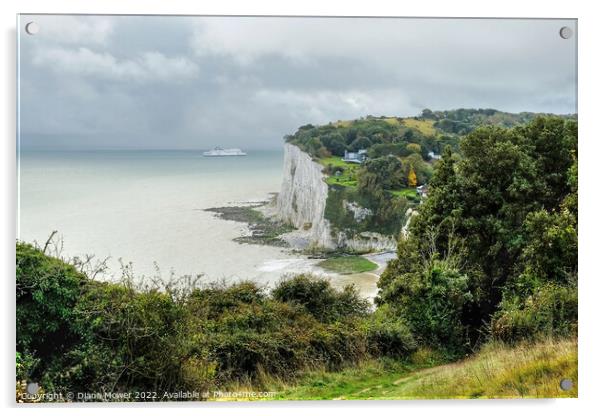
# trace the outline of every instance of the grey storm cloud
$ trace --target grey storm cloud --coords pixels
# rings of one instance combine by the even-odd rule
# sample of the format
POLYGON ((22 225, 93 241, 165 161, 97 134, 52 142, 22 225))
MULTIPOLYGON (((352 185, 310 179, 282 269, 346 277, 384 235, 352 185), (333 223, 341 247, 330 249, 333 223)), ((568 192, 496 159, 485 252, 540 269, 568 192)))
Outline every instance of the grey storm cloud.
POLYGON ((283 135, 293 132, 300 125, 376 115, 413 116, 423 109, 490 108, 514 112, 525 111, 559 113, 576 113, 576 39, 563 40, 558 33, 562 25, 577 29, 575 20, 338 18, 287 18, 22 15, 19 35, 20 115, 21 146, 40 147, 206 148, 218 145, 262 148, 281 146, 283 135), (24 25, 31 20, 39 24, 40 32, 32 37, 24 33, 24 25))

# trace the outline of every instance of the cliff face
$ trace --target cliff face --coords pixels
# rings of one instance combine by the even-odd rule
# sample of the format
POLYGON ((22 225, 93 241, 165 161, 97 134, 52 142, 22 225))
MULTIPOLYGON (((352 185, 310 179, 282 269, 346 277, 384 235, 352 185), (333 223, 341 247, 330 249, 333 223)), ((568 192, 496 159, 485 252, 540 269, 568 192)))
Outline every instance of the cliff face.
MULTIPOLYGON (((344 248, 361 251, 376 251, 393 250, 396 246, 396 239, 391 237, 372 232, 362 232, 350 236, 346 233, 333 229, 331 224, 324 216, 329 190, 322 172, 323 166, 313 161, 311 157, 296 146, 285 143, 283 178, 282 186, 276 202, 276 215, 278 219, 286 222, 296 227, 298 231, 293 238, 299 240, 304 240, 305 244, 329 249, 344 248)), ((353 213, 354 217, 359 218, 369 214, 369 210, 354 205, 345 201, 345 208, 353 213)))
POLYGON ((283 179, 281 190, 277 199, 277 217, 281 220, 291 224, 300 230, 305 231, 310 244, 328 248, 336 248, 331 236, 330 224, 324 217, 324 212, 328 195, 328 187, 324 180, 323 167, 312 160, 310 156, 296 146, 289 144, 285 144, 284 156, 283 179))

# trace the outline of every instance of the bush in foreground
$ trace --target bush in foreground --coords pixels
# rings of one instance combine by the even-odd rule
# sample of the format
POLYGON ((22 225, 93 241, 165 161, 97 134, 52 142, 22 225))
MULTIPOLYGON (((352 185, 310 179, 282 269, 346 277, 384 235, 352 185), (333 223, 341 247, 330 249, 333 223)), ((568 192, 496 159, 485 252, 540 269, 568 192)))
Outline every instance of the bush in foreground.
POLYGON ((291 381, 301 371, 316 368, 335 370, 381 354, 402 356, 416 347, 403 321, 393 316, 371 313, 367 302, 350 286, 338 292, 326 281, 305 274, 283 280, 270 292, 249 281, 232 285, 216 284, 185 290, 135 285, 130 277, 119 283, 93 281, 61 260, 47 256, 39 249, 27 244, 17 243, 17 367, 19 380, 36 380, 49 392, 113 392, 190 390, 202 391, 236 382, 257 380, 265 375, 291 381))
POLYGON ((547 283, 537 288, 530 296, 520 296, 508 297, 502 302, 500 310, 494 315, 491 325, 491 334, 495 338, 509 342, 519 340, 555 336, 577 336, 578 306, 577 286, 575 284, 563 285, 555 283, 547 283))

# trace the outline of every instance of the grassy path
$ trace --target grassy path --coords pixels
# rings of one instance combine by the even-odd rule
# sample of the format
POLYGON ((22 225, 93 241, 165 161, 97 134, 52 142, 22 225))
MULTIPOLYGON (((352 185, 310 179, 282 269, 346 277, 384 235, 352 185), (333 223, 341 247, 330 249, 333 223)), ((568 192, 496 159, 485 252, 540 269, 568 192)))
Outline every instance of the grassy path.
POLYGON ((487 345, 484 349, 469 358, 455 363, 420 369, 416 367, 391 364, 387 365, 377 361, 366 363, 356 368, 347 369, 340 372, 315 372, 303 377, 296 386, 280 390, 285 392, 279 395, 277 399, 300 400, 317 400, 416 399, 471 398, 514 398, 577 397, 577 340, 551 340, 534 344, 528 344, 512 347, 496 344, 487 345), (560 390, 559 383, 564 377, 573 380, 574 386, 570 391, 560 390))

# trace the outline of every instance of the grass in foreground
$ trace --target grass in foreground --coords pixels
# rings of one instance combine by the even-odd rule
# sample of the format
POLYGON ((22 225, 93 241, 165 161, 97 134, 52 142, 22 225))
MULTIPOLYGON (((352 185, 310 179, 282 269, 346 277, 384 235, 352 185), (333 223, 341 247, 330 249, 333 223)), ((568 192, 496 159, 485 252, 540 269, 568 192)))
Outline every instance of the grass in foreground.
POLYGON ((318 263, 318 266, 326 270, 342 274, 361 273, 376 270, 378 265, 367 259, 361 256, 341 256, 329 258, 318 263))
POLYGON ((417 365, 399 366, 388 366, 379 361, 368 362, 356 368, 347 369, 340 372, 312 372, 303 377, 297 385, 289 388, 278 388, 283 392, 276 397, 282 400, 312 400, 421 399, 470 398, 546 398, 577 397, 577 342, 573 338, 563 340, 549 340, 533 344, 524 344, 513 347, 494 343, 486 345, 481 351, 466 359, 451 364, 441 365, 425 369, 416 369, 417 365), (569 391, 560 390, 559 383, 562 378, 570 378, 575 386, 569 391))

